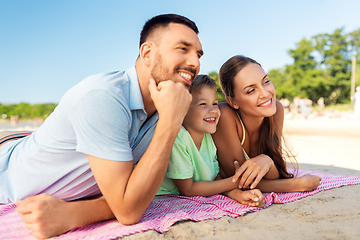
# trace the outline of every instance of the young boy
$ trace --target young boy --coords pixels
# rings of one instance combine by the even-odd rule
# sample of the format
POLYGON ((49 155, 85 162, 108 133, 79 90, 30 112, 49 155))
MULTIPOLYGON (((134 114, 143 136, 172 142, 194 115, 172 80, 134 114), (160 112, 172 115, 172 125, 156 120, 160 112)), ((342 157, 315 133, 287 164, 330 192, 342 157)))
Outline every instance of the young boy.
POLYGON ((171 194, 190 196, 208 196, 222 193, 242 204, 257 207, 264 207, 264 198, 262 194, 258 189, 243 191, 238 188, 238 183, 232 181, 232 178, 221 179, 219 172, 219 166, 216 157, 216 148, 211 136, 216 130, 216 126, 221 114, 218 105, 218 100, 216 96, 216 90, 217 86, 215 80, 206 75, 198 75, 190 87, 190 92, 192 95, 192 102, 173 146, 169 163, 166 175, 159 190, 156 195, 171 194))

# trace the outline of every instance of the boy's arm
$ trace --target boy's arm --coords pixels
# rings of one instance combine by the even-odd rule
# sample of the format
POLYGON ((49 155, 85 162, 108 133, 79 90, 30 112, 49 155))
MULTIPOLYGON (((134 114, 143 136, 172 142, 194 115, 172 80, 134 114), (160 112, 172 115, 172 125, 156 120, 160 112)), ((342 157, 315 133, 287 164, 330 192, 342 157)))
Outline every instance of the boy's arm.
POLYGON ((181 194, 181 195, 188 196, 209 196, 226 192, 234 189, 237 188, 238 182, 234 182, 233 183, 232 178, 220 179, 218 174, 218 176, 219 177, 215 178, 220 180, 210 181, 195 181, 194 182, 192 178, 186 179, 173 179, 174 182, 181 194))
POLYGON ((181 194, 187 196, 209 196, 221 193, 238 202, 244 205, 248 205, 254 207, 264 207, 264 198, 260 190, 256 189, 243 191, 237 188, 237 182, 233 183, 232 178, 220 179, 219 174, 215 181, 195 181, 191 178, 187 179, 173 179, 181 194))

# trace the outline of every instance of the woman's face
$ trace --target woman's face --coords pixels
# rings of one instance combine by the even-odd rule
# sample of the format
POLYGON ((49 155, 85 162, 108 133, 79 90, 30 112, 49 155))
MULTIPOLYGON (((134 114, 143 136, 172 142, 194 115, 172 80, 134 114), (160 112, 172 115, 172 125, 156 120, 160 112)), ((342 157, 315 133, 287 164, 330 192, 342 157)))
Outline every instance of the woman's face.
POLYGON ((245 114, 247 115, 261 117, 269 117, 274 115, 276 111, 276 96, 275 89, 264 70, 256 63, 250 63, 243 68, 240 72, 238 72, 234 79, 234 98, 231 99, 232 105, 235 109, 239 109, 241 115, 245 114))

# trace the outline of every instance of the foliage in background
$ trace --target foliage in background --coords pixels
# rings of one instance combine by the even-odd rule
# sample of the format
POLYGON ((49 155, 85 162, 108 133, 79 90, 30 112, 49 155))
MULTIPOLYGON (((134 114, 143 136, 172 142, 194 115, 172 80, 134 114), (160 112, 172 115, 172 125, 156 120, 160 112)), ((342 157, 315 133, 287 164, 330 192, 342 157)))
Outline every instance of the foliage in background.
POLYGON ((212 72, 207 75, 212 78, 216 81, 217 85, 218 86, 216 91, 216 95, 219 101, 219 102, 223 102, 225 101, 225 97, 221 88, 219 80, 218 75, 215 71, 212 72))
POLYGON ((49 116, 53 111, 57 105, 57 104, 50 103, 46 104, 37 104, 33 105, 26 103, 4 105, 0 103, 0 118, 8 118, 12 115, 17 115, 21 119, 32 119, 36 117, 37 118, 43 119, 43 120, 49 116))
POLYGON ((325 101, 325 105, 340 104, 348 103, 350 100, 351 78, 351 59, 355 54, 357 63, 356 86, 360 85, 359 67, 360 57, 360 29, 347 34, 343 33, 343 28, 335 30, 333 34, 319 34, 308 39, 303 39, 296 44, 296 48, 288 51, 293 60, 293 64, 287 65, 283 68, 270 70, 268 74, 276 89, 278 98, 287 98, 290 100, 297 96, 302 98, 306 97, 315 102, 322 96, 325 101))
MULTIPOLYGON (((342 104, 349 103, 350 99, 351 79, 351 60, 354 54, 356 57, 356 77, 355 86, 360 86, 360 29, 347 34, 343 33, 343 28, 335 30, 333 34, 319 34, 308 39, 303 39, 297 43, 295 49, 291 49, 287 52, 293 60, 293 64, 287 65, 283 68, 273 69, 268 72, 269 78, 275 86, 278 99, 287 98, 291 101, 296 97, 304 98, 308 98, 316 103, 319 98, 323 97, 325 101, 325 105, 342 104)), ((219 85, 218 76, 217 72, 212 72, 208 75, 216 80, 219 85)), ((217 92, 219 101, 225 100, 219 87, 217 92)))

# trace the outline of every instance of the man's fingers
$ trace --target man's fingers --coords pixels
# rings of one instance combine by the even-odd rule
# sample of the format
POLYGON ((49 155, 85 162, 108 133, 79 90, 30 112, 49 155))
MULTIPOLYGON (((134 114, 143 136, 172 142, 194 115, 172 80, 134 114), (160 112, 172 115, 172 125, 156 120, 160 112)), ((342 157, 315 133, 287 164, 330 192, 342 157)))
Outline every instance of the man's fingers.
POLYGON ((27 224, 33 223, 34 221, 34 214, 30 213, 26 213, 28 214, 21 214, 20 218, 21 220, 22 221, 27 224))
POLYGON ((21 204, 17 205, 16 212, 20 213, 21 214, 27 214, 32 212, 31 206, 28 205, 30 204, 25 202, 21 202, 19 203, 21 204))
POLYGON ((41 195, 31 196, 26 198, 20 201, 16 202, 17 207, 16 210, 18 213, 25 214, 30 213, 34 210, 39 209, 37 208, 42 206, 42 204, 43 200, 47 198, 50 195, 44 194, 39 194, 41 195))
POLYGON ((150 78, 149 83, 149 90, 151 95, 154 94, 155 94, 159 91, 155 81, 153 78, 150 78))

